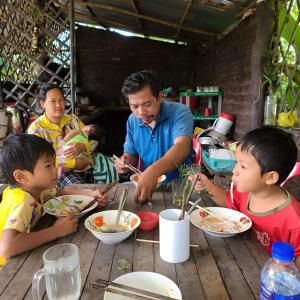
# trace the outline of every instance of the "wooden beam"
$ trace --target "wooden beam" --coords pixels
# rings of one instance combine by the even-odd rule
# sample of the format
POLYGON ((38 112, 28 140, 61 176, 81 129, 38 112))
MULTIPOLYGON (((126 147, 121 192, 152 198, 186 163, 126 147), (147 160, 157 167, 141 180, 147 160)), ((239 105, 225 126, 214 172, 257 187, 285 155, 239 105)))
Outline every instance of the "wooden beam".
MULTIPOLYGON (((92 16, 95 17, 96 17, 96 16, 93 11, 91 7, 87 5, 86 7, 89 11, 92 16)), ((109 29, 104 25, 106 24, 99 24, 106 29, 107 30, 109 29)), ((83 0, 84 2, 87 0, 83 0)))
POLYGON ((222 5, 208 1, 209 0, 193 0, 194 3, 200 4, 210 9, 215 10, 222 12, 227 11, 228 9, 236 7, 237 5, 233 3, 229 5, 222 5))
MULTIPOLYGON (((75 0, 76 5, 84 5, 84 6, 88 4, 89 6, 94 7, 100 8, 106 10, 113 11, 113 12, 127 15, 136 17, 164 25, 169 27, 176 28, 178 27, 178 24, 162 20, 158 18, 148 16, 141 14, 135 13, 131 11, 125 9, 110 5, 98 3, 91 2, 89 1, 85 2, 81 0, 75 0)), ((181 30, 184 30, 210 36, 216 36, 216 34, 214 33, 199 29, 185 26, 182 26, 181 30)))
POLYGON ((272 36, 275 25, 274 8, 271 1, 265 1, 258 3, 256 7, 257 11, 256 16, 256 38, 254 43, 251 48, 251 77, 250 86, 252 102, 250 121, 251 130, 252 129, 259 127, 263 124, 264 109, 263 88, 262 84, 263 80, 262 71, 264 67, 269 59, 272 40, 272 36))
MULTIPOLYGON (((114 27, 126 30, 128 30, 132 31, 136 33, 142 34, 144 33, 140 32, 135 28, 122 23, 111 20, 95 17, 81 13, 77 11, 75 11, 75 17, 78 18, 85 19, 89 21, 92 21, 98 24, 99 24, 99 21, 107 24, 114 27)), ((180 39, 180 41, 192 44, 201 44, 208 43, 198 40, 200 39, 194 40, 180 39)), ((153 36, 158 36, 156 37, 163 38, 173 40, 174 40, 173 37, 171 37, 159 34, 153 34, 153 36)))
MULTIPOLYGON (((140 11, 137 3, 136 0, 131 0, 131 4, 134 10, 137 14, 140 14, 140 11)), ((140 29, 141 27, 142 32, 146 32, 145 31, 145 26, 142 19, 140 18, 138 18, 140 25, 140 29)), ((146 35, 145 33, 144 34, 146 35)))
POLYGON ((179 36, 182 25, 184 21, 185 20, 189 10, 192 4, 193 0, 188 0, 188 2, 186 6, 185 10, 180 22, 179 26, 178 26, 175 38, 176 41, 178 37, 179 36))

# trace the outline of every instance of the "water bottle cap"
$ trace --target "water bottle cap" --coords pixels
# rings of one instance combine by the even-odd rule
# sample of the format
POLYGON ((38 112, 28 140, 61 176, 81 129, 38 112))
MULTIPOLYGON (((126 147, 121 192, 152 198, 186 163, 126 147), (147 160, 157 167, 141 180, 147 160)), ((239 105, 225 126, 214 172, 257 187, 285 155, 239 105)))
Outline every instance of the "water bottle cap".
POLYGON ((279 259, 283 261, 293 261, 294 259, 294 249, 292 245, 288 243, 279 241, 278 242, 274 242, 272 245, 272 257, 275 258, 279 259))

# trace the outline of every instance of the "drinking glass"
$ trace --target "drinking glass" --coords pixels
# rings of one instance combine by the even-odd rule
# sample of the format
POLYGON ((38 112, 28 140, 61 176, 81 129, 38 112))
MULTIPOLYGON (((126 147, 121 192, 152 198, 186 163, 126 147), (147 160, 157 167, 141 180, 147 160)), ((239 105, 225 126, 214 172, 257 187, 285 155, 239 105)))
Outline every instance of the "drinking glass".
POLYGON ((186 178, 179 178, 177 179, 172 181, 172 196, 173 204, 177 206, 181 206, 182 204, 183 199, 186 199, 187 196, 191 187, 191 181, 186 178))
POLYGON ((44 275, 45 276, 47 296, 49 300, 75 300, 79 298, 81 286, 81 279, 79 258, 78 249, 76 245, 69 243, 63 243, 53 246, 43 253, 43 257, 44 267, 36 272, 33 278, 32 287, 32 291, 34 300, 38 300, 42 299, 39 291, 40 281, 44 275))

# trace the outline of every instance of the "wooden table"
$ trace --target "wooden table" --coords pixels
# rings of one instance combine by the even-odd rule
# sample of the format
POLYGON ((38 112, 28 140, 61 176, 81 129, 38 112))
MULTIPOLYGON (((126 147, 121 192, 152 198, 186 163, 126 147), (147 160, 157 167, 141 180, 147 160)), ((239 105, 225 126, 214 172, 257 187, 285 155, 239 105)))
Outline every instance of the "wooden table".
MULTIPOLYGON (((103 299, 104 290, 89 287, 87 283, 94 283, 97 278, 112 280, 126 272, 139 271, 148 271, 160 273, 168 277, 178 284, 185 300, 210 299, 235 299, 240 300, 255 299, 259 298, 259 285, 261 268, 268 256, 250 231, 227 239, 217 238, 207 235, 201 230, 191 224, 191 244, 199 244, 199 248, 191 248, 191 256, 185 263, 173 264, 165 262, 159 256, 159 245, 155 244, 136 241, 134 234, 122 243, 114 245, 104 244, 95 238, 90 232, 84 228, 84 217, 80 223, 79 230, 72 235, 60 239, 10 259, 0 272, 0 299, 14 300, 23 299, 32 299, 31 288, 31 283, 34 273, 42 267, 42 255, 45 250, 57 243, 71 242, 79 246, 82 283, 82 294, 80 299, 103 299), (132 264, 132 269, 126 271, 118 269, 118 262, 119 258, 124 258, 132 264)), ((162 186, 153 196, 153 210, 158 212, 172 206, 171 195, 166 187, 162 186)), ((110 193, 110 197, 118 199, 124 188, 129 187, 129 197, 125 209, 134 211, 138 210, 133 201, 134 185, 122 184, 110 193)), ((148 232, 136 231, 136 238, 158 240, 159 233, 158 229, 148 232)), ((45 227, 54 222, 55 218, 47 215, 42 218, 39 227, 45 227)), ((146 205, 141 208, 145 210, 151 206, 146 205)), ((193 198, 199 198, 196 193, 193 198)), ((115 208, 116 204, 110 207, 115 208)))

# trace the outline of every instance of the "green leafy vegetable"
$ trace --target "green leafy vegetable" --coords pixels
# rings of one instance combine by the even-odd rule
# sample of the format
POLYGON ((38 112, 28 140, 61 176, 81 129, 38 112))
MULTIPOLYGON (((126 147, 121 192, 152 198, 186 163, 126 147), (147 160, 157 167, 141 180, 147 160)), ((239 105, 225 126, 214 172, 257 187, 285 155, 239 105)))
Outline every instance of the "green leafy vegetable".
POLYGON ((131 268, 131 263, 129 263, 126 259, 122 258, 120 259, 118 259, 118 269, 121 270, 126 270, 131 268))

